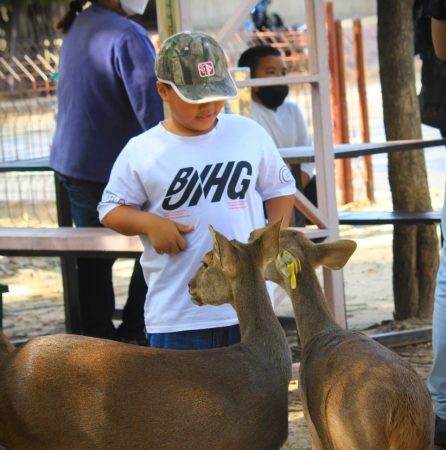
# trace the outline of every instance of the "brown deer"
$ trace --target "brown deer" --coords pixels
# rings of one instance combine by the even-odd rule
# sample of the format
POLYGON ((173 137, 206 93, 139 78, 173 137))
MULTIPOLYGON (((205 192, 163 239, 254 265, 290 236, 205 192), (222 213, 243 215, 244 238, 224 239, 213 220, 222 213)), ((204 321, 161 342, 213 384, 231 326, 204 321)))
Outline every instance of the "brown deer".
POLYGON ((192 282, 191 290, 197 303, 216 303, 231 301, 240 316, 242 339, 240 344, 220 349, 187 351, 152 349, 88 337, 71 335, 57 335, 34 338, 18 350, 12 350, 4 335, 0 333, 0 444, 9 450, 114 449, 195 450, 199 449, 226 450, 265 450, 278 449, 286 439, 288 430, 287 389, 291 373, 291 358, 284 334, 272 311, 261 270, 268 259, 277 258, 279 246, 279 226, 267 230, 252 245, 230 243, 222 236, 214 232, 214 251, 205 256, 205 263, 192 282))
MULTIPOLYGON (((424 382, 410 365, 396 354, 362 333, 342 329, 332 318, 315 272, 316 267, 323 266, 333 269, 341 269, 356 249, 356 243, 347 239, 331 243, 316 244, 307 239, 302 233, 288 229, 281 232, 280 242, 281 252, 275 262, 268 265, 264 276, 281 285, 287 292, 291 299, 302 349, 299 380, 299 386, 304 412, 313 442, 313 449, 322 450, 422 450, 433 449, 433 410, 431 400, 424 382)), ((261 228, 251 234, 250 240, 264 232, 261 228)))

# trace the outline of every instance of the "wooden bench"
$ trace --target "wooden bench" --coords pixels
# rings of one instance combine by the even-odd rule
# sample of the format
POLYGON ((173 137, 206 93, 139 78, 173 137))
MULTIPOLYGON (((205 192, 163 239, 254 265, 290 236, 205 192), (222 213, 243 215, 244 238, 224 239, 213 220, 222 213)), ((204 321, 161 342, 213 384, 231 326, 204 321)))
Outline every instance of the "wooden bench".
POLYGON ((119 234, 107 228, 97 227, 74 228, 70 227, 44 228, 16 227, 1 227, 0 232, 0 254, 4 255, 25 256, 59 256, 72 255, 86 257, 95 257, 99 256, 110 257, 137 257, 143 250, 140 240, 137 236, 130 237, 119 234))
POLYGON ((341 225, 377 225, 390 224, 395 225, 423 223, 429 224, 436 223, 440 223, 441 219, 441 211, 412 212, 402 211, 338 211, 339 223, 341 225))
MULTIPOLYGON (((20 256, 61 257, 62 272, 69 265, 71 270, 65 270, 64 289, 64 305, 66 330, 71 333, 81 333, 79 296, 77 280, 76 261, 77 257, 132 258, 139 257, 143 249, 140 240, 137 236, 131 237, 124 236, 105 228, 75 228, 69 227, 47 228, 17 228, 1 227, 0 232, 0 254, 8 256, 20 256)), ((3 314, 0 308, 0 316, 3 314)), ((119 319, 119 310, 117 315, 119 319)))
MULTIPOLYGON (((66 330, 71 333, 81 333, 79 297, 76 268, 76 258, 81 257, 85 258, 92 257, 117 258, 135 258, 140 256, 143 249, 140 239, 136 236, 130 237, 119 234, 109 229, 103 228, 75 228, 69 227, 47 228, 15 228, 1 227, 0 232, 0 255, 13 256, 60 257, 62 263, 70 262, 73 270, 64 284, 64 305, 66 330)), ((317 239, 326 237, 326 231, 317 229, 305 229, 301 229, 310 239, 317 239)), ((120 319, 122 311, 117 309, 115 315, 115 319, 120 319)), ((3 285, 3 291, 0 284, 0 292, 7 292, 8 287, 3 285)), ((2 317, 2 305, 0 300, 0 317, 2 317)))

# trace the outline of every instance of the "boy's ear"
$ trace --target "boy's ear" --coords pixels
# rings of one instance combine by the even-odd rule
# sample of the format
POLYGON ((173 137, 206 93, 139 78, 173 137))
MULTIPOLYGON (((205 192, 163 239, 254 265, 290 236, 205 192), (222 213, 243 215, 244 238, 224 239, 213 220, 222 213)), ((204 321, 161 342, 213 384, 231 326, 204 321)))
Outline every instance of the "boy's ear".
POLYGON ((161 82, 162 81, 157 81, 156 84, 158 93, 164 102, 168 103, 167 91, 168 89, 165 83, 161 82))

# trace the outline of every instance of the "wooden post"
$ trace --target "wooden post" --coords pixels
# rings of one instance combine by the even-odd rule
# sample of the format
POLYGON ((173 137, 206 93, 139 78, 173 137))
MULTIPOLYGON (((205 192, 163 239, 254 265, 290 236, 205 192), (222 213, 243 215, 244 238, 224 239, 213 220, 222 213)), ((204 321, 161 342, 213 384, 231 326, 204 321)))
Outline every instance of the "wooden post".
POLYGON ((326 2, 326 16, 328 40, 328 51, 329 49, 328 59, 331 83, 330 84, 332 113, 333 119, 333 135, 335 143, 342 143, 341 134, 341 122, 340 107, 339 74, 337 50, 335 31, 335 27, 332 2, 326 2))
MULTIPOLYGON (((360 19, 356 18, 353 22, 353 28, 354 46, 356 66, 357 83, 359 96, 362 138, 363 142, 370 142, 370 135, 368 109, 367 101, 366 86, 365 63, 362 24, 360 19)), ((363 178, 365 181, 367 197, 371 203, 375 203, 372 157, 369 155, 364 157, 363 162, 364 160, 363 178)))
MULTIPOLYGON (((332 2, 326 2, 326 18, 328 38, 329 56, 329 68, 331 81, 330 85, 333 122, 333 138, 335 143, 348 143, 348 119, 346 105, 344 67, 344 63, 342 39, 342 31, 339 20, 335 22, 332 2)), ((350 160, 337 160, 335 163, 337 176, 336 179, 338 188, 341 195, 341 204, 350 203, 353 199, 353 194, 351 168, 350 160)))
MULTIPOLYGON (((328 58, 330 77, 330 102, 332 114, 333 126, 333 137, 334 143, 342 143, 341 128, 340 98, 339 83, 339 74, 335 26, 333 7, 332 1, 325 4, 326 14, 326 18, 328 41, 328 58)), ((336 185, 343 199, 344 194, 343 173, 343 168, 342 161, 335 159, 336 185)))
POLYGON ((158 32, 160 37, 160 42, 162 42, 169 36, 182 30, 192 30, 192 22, 190 12, 190 0, 163 0, 156 2, 158 32))
MULTIPOLYGON (((335 20, 335 34, 337 51, 339 75, 339 92, 340 96, 339 101, 340 123, 340 129, 341 143, 349 143, 349 136, 348 117, 346 91, 345 72, 345 64, 343 42, 343 37, 342 24, 340 20, 335 20)), ((343 204, 353 202, 353 187, 352 182, 351 159, 342 159, 342 173, 343 195, 343 204)))
MULTIPOLYGON (((157 21, 157 25, 160 42, 160 44, 168 37, 182 30, 192 30, 192 22, 190 12, 190 0, 163 0, 156 2, 157 21)), ((170 113, 166 103, 164 103, 164 117, 169 117, 170 113)))
MULTIPOLYGON (((336 195, 334 171, 334 164, 331 122, 329 105, 330 91, 326 27, 326 19, 324 15, 324 5, 322 0, 305 0, 306 21, 308 31, 309 73, 318 75, 319 81, 311 83, 313 123, 315 131, 314 140, 316 171, 316 178, 318 201, 318 208, 322 213, 328 225, 328 241, 333 241, 339 238, 338 216, 336 205, 336 195)), ((328 304, 336 321, 342 326, 346 326, 346 319, 343 277, 342 271, 332 271, 323 267, 324 289, 328 304)))

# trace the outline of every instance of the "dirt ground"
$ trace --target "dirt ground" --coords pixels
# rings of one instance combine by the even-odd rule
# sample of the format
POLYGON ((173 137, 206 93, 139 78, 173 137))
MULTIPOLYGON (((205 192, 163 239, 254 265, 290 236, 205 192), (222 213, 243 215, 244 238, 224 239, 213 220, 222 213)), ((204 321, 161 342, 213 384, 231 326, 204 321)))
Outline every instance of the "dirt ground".
MULTIPOLYGON (((342 237, 355 239, 358 244, 358 249, 344 269, 344 275, 348 328, 360 329, 369 334, 385 332, 391 330, 428 326, 430 324, 414 322, 398 323, 392 321, 393 302, 391 282, 391 230, 381 227, 378 234, 375 229, 347 229, 342 237)), ((4 295, 4 330, 7 335, 14 338, 27 338, 38 335, 64 332, 64 313, 62 299, 62 287, 59 262, 57 258, 34 258, 0 257, 0 284, 8 285, 10 292, 4 295)), ((282 450, 302 450, 311 448, 311 442, 302 411, 297 389, 297 382, 290 382, 289 398, 289 437, 282 450)), ((424 343, 395 349, 403 358, 408 360, 424 380, 426 380, 432 363, 431 343, 424 343)), ((115 286, 118 304, 124 302, 128 281, 132 268, 132 261, 119 259, 114 268, 115 286)), ((299 356, 296 333, 289 331, 287 335, 295 362, 299 356)), ((284 304, 280 310, 282 314, 290 313, 290 307, 284 304)))

